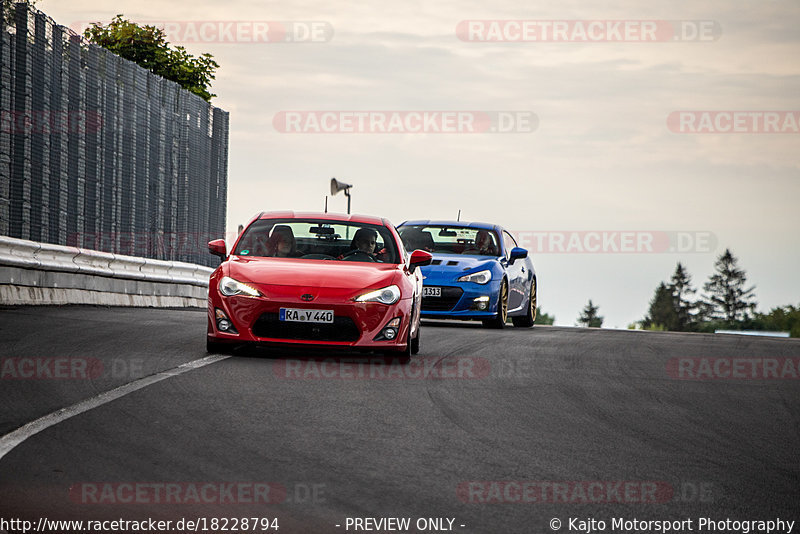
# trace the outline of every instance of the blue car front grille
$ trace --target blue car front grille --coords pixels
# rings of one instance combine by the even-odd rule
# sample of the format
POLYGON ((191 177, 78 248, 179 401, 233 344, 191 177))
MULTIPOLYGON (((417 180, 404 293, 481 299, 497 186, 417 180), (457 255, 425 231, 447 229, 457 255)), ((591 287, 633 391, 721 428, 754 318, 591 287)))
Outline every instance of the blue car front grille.
POLYGON ((463 290, 458 287, 441 287, 441 296, 439 297, 424 296, 422 300, 422 311, 450 311, 455 307, 463 294, 463 290))

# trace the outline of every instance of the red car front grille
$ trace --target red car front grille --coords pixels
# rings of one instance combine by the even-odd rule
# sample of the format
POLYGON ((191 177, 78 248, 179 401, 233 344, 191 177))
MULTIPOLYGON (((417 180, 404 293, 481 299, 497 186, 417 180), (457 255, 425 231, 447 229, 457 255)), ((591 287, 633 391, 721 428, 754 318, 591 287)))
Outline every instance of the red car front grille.
POLYGON ((327 341, 357 341, 360 336, 359 330, 350 317, 335 317, 333 323, 308 323, 280 321, 277 313, 263 313, 253 325, 252 330, 254 336, 264 338, 300 340, 327 341))

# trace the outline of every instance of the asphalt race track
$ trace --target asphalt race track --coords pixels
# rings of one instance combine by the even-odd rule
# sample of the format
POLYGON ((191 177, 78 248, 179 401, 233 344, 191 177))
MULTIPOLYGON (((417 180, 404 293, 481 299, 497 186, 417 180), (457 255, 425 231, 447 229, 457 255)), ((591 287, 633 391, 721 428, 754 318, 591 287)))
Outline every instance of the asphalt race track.
POLYGON ((41 519, 206 521, 207 532, 223 532, 221 519, 228 519, 227 531, 242 518, 277 518, 280 533, 382 531, 445 531, 483 533, 570 531, 569 519, 605 521, 605 532, 613 532, 611 520, 692 520, 696 532, 701 520, 800 520, 800 339, 546 327, 493 331, 468 323, 424 323, 421 354, 405 365, 371 355, 265 351, 248 351, 195 368, 179 367, 205 358, 206 311, 64 307, 24 307, 1 309, 0 436, 6 436, 27 423, 87 399, 98 399, 97 406, 28 436, 0 459, 0 505, 3 518, 41 519), (102 394, 145 377, 159 380, 105 403, 102 394), (409 530, 393 530, 393 523, 372 523, 364 519, 410 518, 409 530))

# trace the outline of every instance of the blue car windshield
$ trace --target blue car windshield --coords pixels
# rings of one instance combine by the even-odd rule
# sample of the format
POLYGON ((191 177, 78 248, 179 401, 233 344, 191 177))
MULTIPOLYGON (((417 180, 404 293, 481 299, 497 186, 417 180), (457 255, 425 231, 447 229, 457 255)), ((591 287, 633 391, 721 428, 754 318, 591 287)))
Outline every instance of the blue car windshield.
POLYGON ((434 225, 430 226, 416 225, 403 225, 398 230, 405 247, 409 252, 418 249, 425 250, 429 252, 486 256, 496 256, 500 255, 499 241, 494 231, 490 230, 459 226, 446 226, 434 225))

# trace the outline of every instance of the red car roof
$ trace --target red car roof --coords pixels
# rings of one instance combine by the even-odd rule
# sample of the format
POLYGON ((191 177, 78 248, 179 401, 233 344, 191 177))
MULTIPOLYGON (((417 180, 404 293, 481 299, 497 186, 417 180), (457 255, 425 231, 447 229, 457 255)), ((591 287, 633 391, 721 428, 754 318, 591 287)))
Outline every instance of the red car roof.
POLYGON ((257 217, 260 219, 315 219, 337 221, 346 221, 358 223, 387 226, 391 226, 391 223, 385 219, 373 216, 353 214, 352 215, 335 213, 303 212, 285 211, 275 211, 271 212, 263 212, 257 217))

